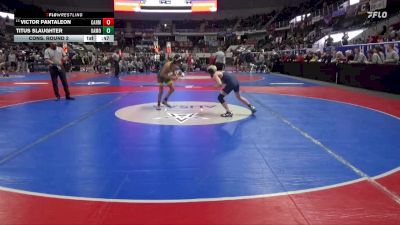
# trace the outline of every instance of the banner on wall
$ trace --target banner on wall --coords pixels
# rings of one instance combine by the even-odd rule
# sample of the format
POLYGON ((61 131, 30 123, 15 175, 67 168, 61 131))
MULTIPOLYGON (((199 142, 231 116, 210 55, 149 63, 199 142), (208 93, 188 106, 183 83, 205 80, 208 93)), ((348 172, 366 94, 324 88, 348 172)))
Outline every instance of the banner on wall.
POLYGON ((339 6, 337 10, 332 13, 332 17, 337 17, 346 15, 347 7, 349 6, 349 2, 347 1, 345 2, 339 6))
POLYGON ((313 17, 311 21, 312 24, 316 23, 317 22, 318 22, 323 19, 323 17, 319 15, 314 17, 313 17))
POLYGON ((297 49, 285 50, 279 50, 278 52, 281 54, 292 55, 301 54, 303 55, 310 51, 314 50, 313 49, 305 48, 301 49, 297 49))
POLYGON ((357 10, 358 6, 356 3, 355 5, 351 5, 347 7, 346 13, 346 17, 352 17, 357 15, 357 10))
POLYGON ((243 31, 238 31, 234 33, 238 36, 242 36, 245 35, 245 32, 243 31))
POLYGON ((332 13, 332 17, 337 17, 346 15, 346 8, 343 8, 339 9, 335 11, 332 13))
POLYGON ((370 0, 369 5, 370 3, 370 10, 373 11, 384 9, 387 7, 387 0, 370 0))
POLYGON ((175 41, 180 42, 188 42, 188 40, 187 36, 182 36, 178 35, 180 36, 175 36, 175 41))
POLYGON ((367 12, 371 11, 370 8, 369 0, 364 0, 360 2, 358 7, 358 11, 357 13, 358 15, 362 15, 367 14, 367 12))
POLYGON ((204 40, 207 42, 212 42, 217 41, 218 38, 217 35, 206 35, 205 37, 204 35, 204 40))

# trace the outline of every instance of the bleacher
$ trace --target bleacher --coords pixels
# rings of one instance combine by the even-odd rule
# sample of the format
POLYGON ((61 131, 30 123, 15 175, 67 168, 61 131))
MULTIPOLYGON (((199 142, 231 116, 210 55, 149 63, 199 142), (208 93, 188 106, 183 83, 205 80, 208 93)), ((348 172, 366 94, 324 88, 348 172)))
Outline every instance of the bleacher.
POLYGON ((173 21, 173 23, 175 26, 175 30, 178 32, 196 32, 200 31, 200 27, 202 23, 202 21, 188 20, 184 20, 180 21, 173 21))

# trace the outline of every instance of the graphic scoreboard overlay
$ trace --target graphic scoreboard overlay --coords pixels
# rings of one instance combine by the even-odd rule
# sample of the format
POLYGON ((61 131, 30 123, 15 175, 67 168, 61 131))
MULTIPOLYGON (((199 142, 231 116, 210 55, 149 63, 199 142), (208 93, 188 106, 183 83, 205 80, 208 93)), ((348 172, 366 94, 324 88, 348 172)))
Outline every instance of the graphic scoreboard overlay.
POLYGON ((15 15, 14 42, 114 42, 114 13, 112 12, 46 12, 42 14, 22 12, 17 11, 15 15))

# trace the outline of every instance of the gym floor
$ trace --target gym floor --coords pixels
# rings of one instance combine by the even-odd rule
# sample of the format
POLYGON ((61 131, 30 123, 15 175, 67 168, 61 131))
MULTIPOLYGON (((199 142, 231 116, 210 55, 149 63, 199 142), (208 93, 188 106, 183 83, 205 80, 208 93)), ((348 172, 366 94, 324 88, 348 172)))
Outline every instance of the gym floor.
POLYGON ((169 100, 173 107, 155 111, 158 88, 155 74, 122 75, 120 79, 93 73, 69 73, 68 78, 75 101, 54 101, 49 74, 15 74, 8 78, 0 78, 0 224, 243 224, 338 224, 389 225, 400 224, 400 100, 399 96, 339 86, 277 74, 261 74, 235 73, 241 83, 242 93, 259 111, 254 115, 231 94, 226 98, 235 116, 231 118, 222 118, 218 115, 224 112, 217 99, 218 90, 205 73, 193 72, 176 82, 176 91, 169 100))

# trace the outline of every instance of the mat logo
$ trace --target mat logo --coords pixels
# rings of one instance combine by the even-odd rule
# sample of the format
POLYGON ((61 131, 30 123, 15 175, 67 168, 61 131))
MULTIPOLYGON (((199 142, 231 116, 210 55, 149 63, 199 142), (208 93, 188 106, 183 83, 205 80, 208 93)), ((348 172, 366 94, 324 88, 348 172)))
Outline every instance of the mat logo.
POLYGON ((90 81, 86 83, 77 83, 75 84, 86 85, 90 86, 103 85, 108 85, 111 83, 109 82, 96 82, 90 81))
POLYGON ((244 119, 251 115, 251 112, 247 109, 243 107, 235 105, 230 105, 231 109, 236 115, 232 118, 223 118, 219 115, 225 111, 219 103, 213 102, 182 101, 184 102, 170 102, 172 107, 169 108, 165 107, 160 110, 156 110, 155 104, 151 103, 129 106, 118 110, 115 114, 118 118, 126 121, 145 124, 162 125, 205 125, 218 124, 237 121, 244 119))
MULTIPOLYGON (((170 108, 166 108, 165 111, 167 115, 163 117, 158 117, 154 118, 155 120, 166 119, 173 119, 177 121, 178 123, 182 124, 192 119, 197 119, 206 120, 210 119, 210 118, 198 116, 198 111, 202 112, 208 110, 212 109, 217 107, 217 105, 206 105, 208 104, 202 105, 190 104, 186 105, 178 104, 176 105, 171 105, 171 107, 170 108), (196 113, 173 113, 176 112, 180 112, 183 111, 191 111, 196 113)), ((153 107, 156 108, 156 106, 153 107)))
POLYGON ((367 12, 368 14, 368 18, 373 18, 371 19, 377 18, 382 19, 387 18, 388 15, 386 11, 381 12, 379 11, 374 11, 372 12, 371 11, 367 12))
POLYGON ((172 110, 204 110, 211 109, 217 107, 217 105, 173 105, 169 108, 172 110))
MULTIPOLYGON (((175 119, 178 123, 182 124, 191 119, 202 119, 206 120, 210 118, 203 117, 199 117, 198 114, 199 113, 182 114, 168 113, 167 111, 168 116, 162 118, 167 118, 165 119, 171 118, 175 119)), ((161 118, 153 118, 156 119, 163 119, 161 118)))

